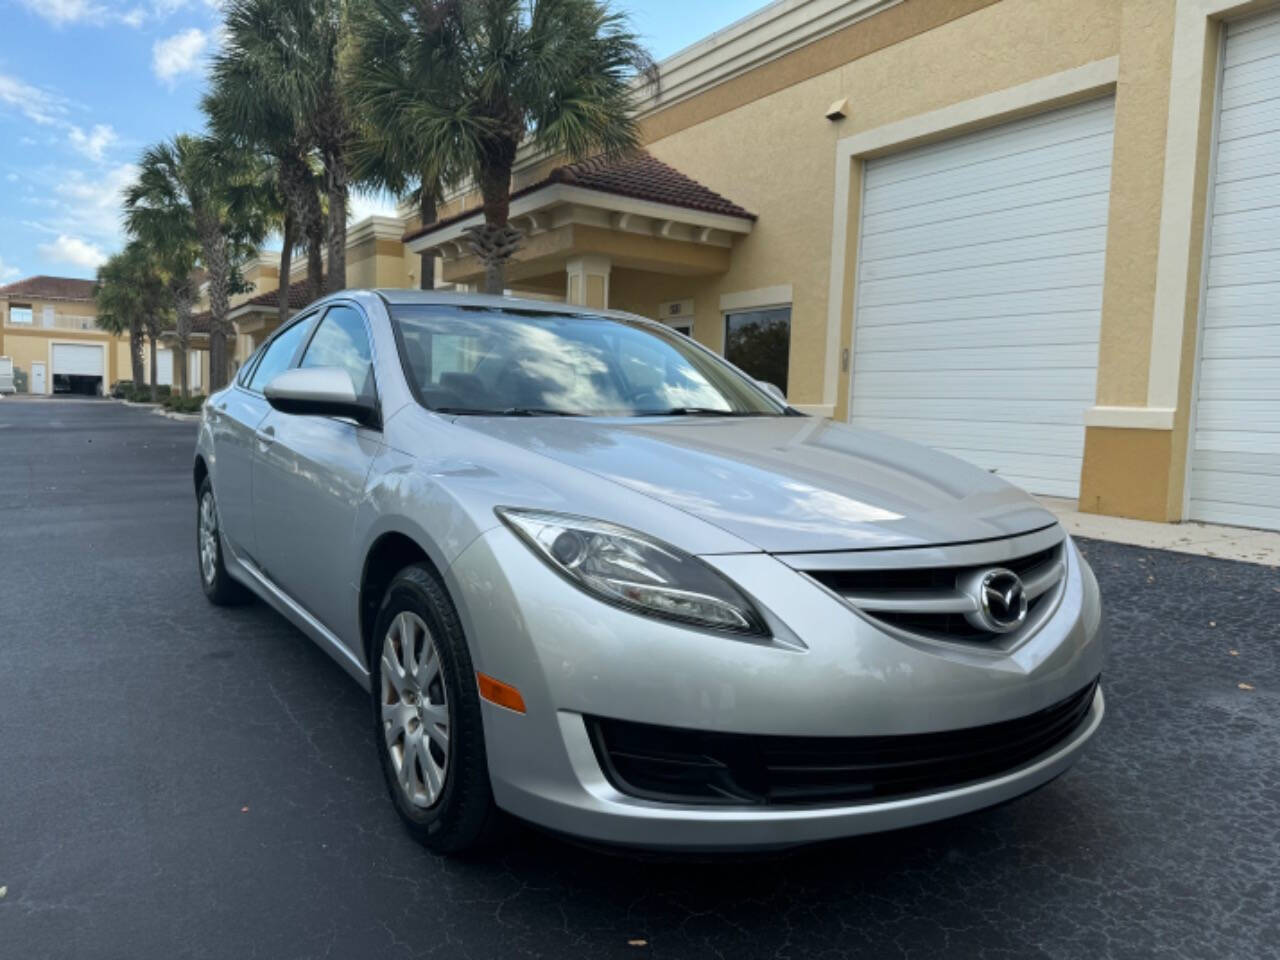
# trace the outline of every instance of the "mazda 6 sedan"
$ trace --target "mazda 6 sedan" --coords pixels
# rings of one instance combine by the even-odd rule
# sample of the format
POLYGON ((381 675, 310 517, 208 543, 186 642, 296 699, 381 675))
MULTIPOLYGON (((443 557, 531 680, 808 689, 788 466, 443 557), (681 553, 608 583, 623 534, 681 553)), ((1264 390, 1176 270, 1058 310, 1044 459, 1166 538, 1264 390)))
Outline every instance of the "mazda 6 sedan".
POLYGON ((1097 582, 1072 541, 1043 507, 995 474, 885 435, 797 413, 773 387, 755 381, 691 339, 642 317, 521 300, 397 290, 341 292, 314 305, 273 334, 203 412, 195 460, 199 567, 205 594, 218 605, 257 595, 300 628, 369 692, 369 720, 390 795, 408 830, 435 852, 461 851, 489 838, 504 812, 564 834, 610 844, 678 851, 780 847, 933 821, 1002 802, 1042 785, 1070 767, 1102 721, 1104 639, 1097 582))

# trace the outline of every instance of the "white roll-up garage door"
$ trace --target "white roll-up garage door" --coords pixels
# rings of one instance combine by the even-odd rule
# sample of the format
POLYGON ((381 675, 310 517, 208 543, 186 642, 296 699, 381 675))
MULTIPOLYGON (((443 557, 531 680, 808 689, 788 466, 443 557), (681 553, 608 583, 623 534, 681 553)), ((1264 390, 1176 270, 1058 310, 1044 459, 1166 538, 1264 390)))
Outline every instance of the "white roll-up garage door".
POLYGON ((1038 494, 1077 496, 1084 443, 1083 412, 1094 404, 1111 165, 1114 101, 1108 97, 866 162, 860 231, 850 421, 939 448, 991 470, 1038 494))
POLYGON ((157 385, 167 385, 172 386, 174 381, 174 354, 172 350, 162 349, 157 351, 157 385))
POLYGON ((1189 517, 1199 520, 1280 529, 1280 11, 1226 26, 1209 246, 1189 481, 1189 517))
POLYGON ((56 375, 78 375, 102 377, 104 373, 104 347, 100 345, 55 343, 52 346, 52 372, 56 375))

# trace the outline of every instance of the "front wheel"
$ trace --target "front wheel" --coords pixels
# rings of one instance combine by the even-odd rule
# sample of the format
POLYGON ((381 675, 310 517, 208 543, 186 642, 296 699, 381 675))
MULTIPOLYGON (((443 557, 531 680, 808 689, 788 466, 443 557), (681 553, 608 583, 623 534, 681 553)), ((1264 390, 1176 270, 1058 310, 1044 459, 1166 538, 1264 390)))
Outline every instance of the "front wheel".
POLYGON ((208 600, 215 605, 226 606, 244 603, 249 599, 249 594, 244 586, 231 578, 227 572, 224 563, 217 508, 210 478, 206 476, 201 483, 197 497, 197 553, 202 587, 208 600))
POLYGON ((489 780, 478 693, 469 651, 453 604, 433 571, 419 564, 403 569, 389 585, 377 618, 372 649, 372 717, 377 747, 386 783, 397 811, 410 834, 435 853, 459 853, 483 844, 493 835, 499 819, 489 780))

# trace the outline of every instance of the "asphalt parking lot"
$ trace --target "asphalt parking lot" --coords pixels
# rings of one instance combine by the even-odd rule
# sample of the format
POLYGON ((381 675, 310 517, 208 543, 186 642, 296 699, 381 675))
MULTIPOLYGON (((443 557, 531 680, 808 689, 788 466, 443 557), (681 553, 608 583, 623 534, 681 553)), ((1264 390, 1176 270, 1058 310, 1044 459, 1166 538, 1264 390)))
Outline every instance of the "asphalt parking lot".
POLYGON ((500 854, 474 861, 439 860, 407 840, 384 796, 361 691, 309 641, 260 604, 226 611, 206 605, 197 581, 190 465, 195 427, 107 401, 0 401, 0 958, 584 957, 891 958, 1268 957, 1280 948, 1280 570, 1094 542, 1083 544, 1101 582, 1113 636, 1106 727, 1081 764, 1049 787, 1004 807, 933 826, 763 858, 653 863, 589 851, 531 830, 515 830, 500 854))

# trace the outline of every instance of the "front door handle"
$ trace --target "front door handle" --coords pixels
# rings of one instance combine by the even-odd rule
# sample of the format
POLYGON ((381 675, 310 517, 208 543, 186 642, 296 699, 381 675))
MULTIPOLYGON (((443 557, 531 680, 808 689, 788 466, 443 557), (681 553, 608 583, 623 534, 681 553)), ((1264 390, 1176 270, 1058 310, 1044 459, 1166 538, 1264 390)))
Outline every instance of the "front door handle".
POLYGON ((273 443, 275 439, 275 433, 274 428, 269 426, 264 429, 256 430, 255 436, 259 443, 267 446, 273 443))

